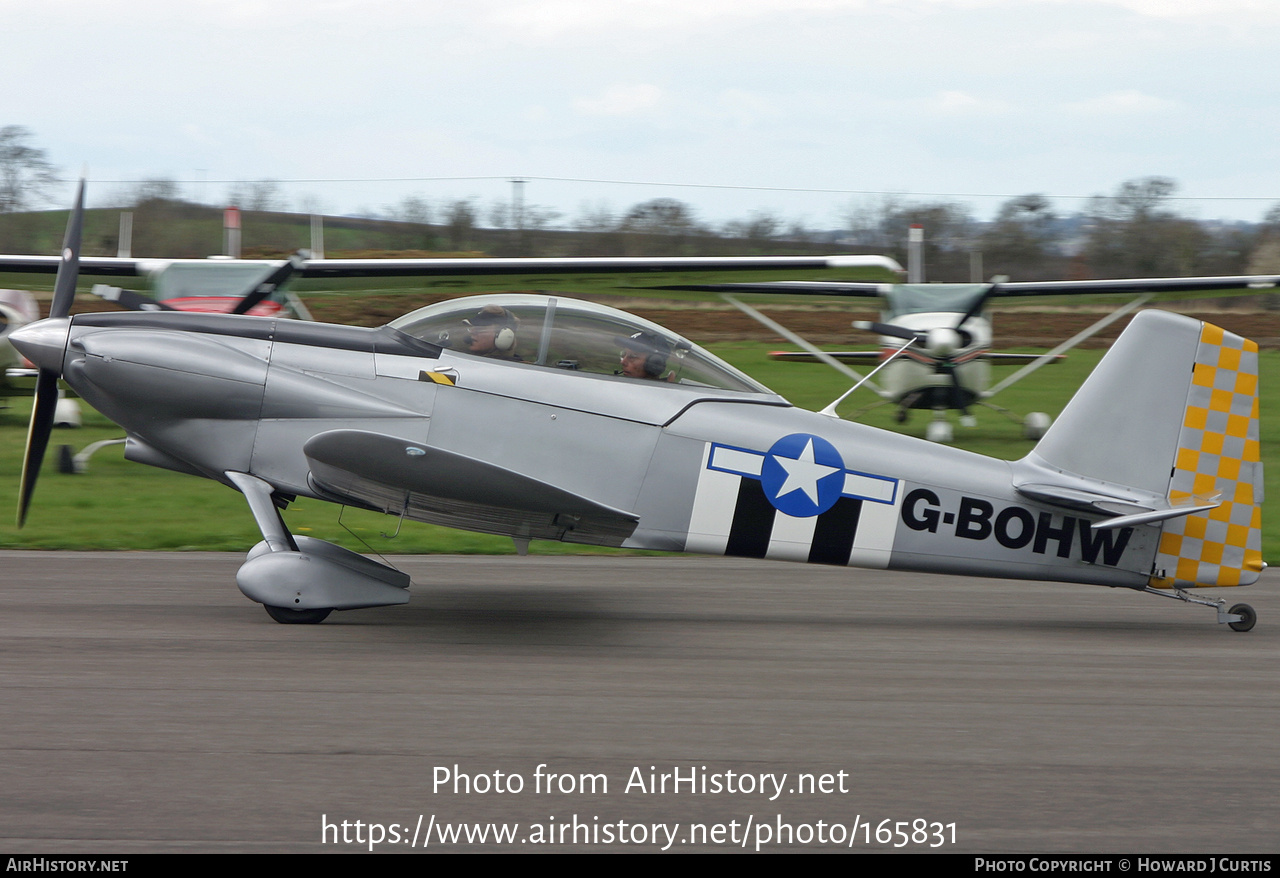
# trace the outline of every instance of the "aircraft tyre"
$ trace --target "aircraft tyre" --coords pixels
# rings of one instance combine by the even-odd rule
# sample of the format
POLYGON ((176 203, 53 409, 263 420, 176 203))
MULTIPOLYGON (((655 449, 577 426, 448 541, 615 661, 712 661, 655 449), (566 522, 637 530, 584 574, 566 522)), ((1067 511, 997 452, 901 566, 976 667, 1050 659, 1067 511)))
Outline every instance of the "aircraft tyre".
POLYGON ((953 441, 953 430, 950 422, 943 420, 930 421, 926 431, 926 437, 928 441, 938 443, 949 443, 953 441))
POLYGON ((1044 436, 1052 422, 1052 420, 1048 414, 1041 412, 1030 412, 1024 419, 1024 437, 1030 440, 1039 440, 1044 436))
POLYGON ((332 608, 294 609, 263 604, 265 610, 272 619, 281 624, 317 624, 323 621, 332 612, 332 608))
POLYGON ((1244 632, 1250 631, 1256 624, 1257 616, 1255 611, 1250 605, 1241 603, 1233 606, 1229 609, 1229 613, 1242 616, 1242 620, 1228 623, 1229 627, 1235 631, 1244 632))

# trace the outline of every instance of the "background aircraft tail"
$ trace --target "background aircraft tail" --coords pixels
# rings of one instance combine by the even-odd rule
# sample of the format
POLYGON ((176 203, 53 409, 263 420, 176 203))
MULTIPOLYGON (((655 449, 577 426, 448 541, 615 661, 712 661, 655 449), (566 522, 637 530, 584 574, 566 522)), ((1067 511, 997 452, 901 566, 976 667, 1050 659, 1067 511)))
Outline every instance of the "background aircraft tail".
POLYGON ((1094 527, 1157 526, 1162 528, 1148 584, 1158 588, 1247 585, 1256 581, 1265 565, 1261 557, 1261 504, 1263 500, 1263 467, 1260 460, 1257 344, 1208 323, 1162 311, 1144 311, 1135 318, 1024 463, 1036 475, 1021 481, 1042 481, 1052 471, 1051 485, 1030 484, 1018 489, 1060 503, 1066 498, 1114 518, 1094 523, 1094 527))

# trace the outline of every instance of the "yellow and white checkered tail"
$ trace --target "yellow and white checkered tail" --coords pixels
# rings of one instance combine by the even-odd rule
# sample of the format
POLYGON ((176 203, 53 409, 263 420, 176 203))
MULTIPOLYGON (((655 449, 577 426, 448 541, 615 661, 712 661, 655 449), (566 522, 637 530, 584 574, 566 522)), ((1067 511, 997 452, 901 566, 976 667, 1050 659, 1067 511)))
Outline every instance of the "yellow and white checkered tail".
POLYGON ((1171 519, 1164 524, 1150 585, 1159 588, 1176 588, 1248 585, 1256 581, 1264 566, 1261 555, 1261 507, 1263 499, 1263 466, 1260 459, 1258 408, 1258 349, 1256 343, 1203 323, 1169 488, 1169 499, 1175 504, 1220 500, 1220 505, 1209 511, 1171 519))

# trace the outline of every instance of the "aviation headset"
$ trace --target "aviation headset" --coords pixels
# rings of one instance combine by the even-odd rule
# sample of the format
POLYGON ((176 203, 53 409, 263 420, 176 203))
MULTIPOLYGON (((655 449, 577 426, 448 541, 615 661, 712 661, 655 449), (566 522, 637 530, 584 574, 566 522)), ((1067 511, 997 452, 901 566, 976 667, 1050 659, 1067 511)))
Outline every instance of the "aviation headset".
POLYGON ((519 320, 508 310, 498 305, 487 305, 478 312, 475 316, 464 321, 469 327, 491 326, 500 327, 495 330, 494 348, 504 353, 511 351, 514 347, 516 342, 516 328, 519 320))
POLYGON ((659 336, 653 333, 641 331, 634 333, 628 337, 619 338, 618 341, 624 349, 646 354, 643 366, 645 374, 649 377, 658 378, 666 367, 671 351, 669 344, 659 336))

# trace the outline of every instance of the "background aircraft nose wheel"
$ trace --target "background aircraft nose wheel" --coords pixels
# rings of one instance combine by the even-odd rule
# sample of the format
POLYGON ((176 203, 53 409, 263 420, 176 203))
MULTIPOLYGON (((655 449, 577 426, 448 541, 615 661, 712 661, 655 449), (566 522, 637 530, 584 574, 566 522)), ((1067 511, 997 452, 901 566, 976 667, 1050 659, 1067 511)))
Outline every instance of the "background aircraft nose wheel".
POLYGON ((319 624, 332 612, 332 608, 306 609, 294 609, 263 604, 265 609, 269 616, 277 622, 283 624, 319 624))
POLYGON ((1048 414, 1041 412, 1030 412, 1024 419, 1024 437, 1031 440, 1038 440, 1044 436, 1051 424, 1052 420, 1048 414))
POLYGON ((1227 623, 1231 629, 1241 632, 1246 632, 1252 629, 1256 623, 1257 616, 1255 610, 1249 605, 1241 603, 1233 606, 1229 609, 1229 613, 1241 616, 1240 621, 1227 623))

